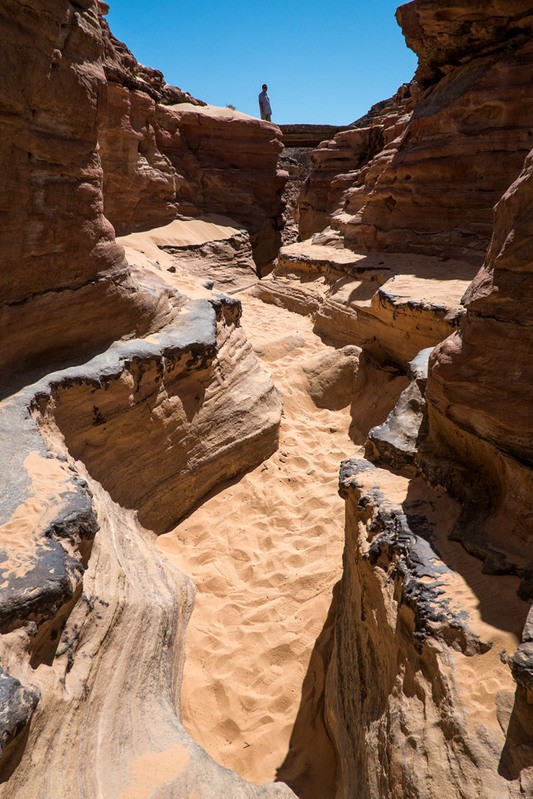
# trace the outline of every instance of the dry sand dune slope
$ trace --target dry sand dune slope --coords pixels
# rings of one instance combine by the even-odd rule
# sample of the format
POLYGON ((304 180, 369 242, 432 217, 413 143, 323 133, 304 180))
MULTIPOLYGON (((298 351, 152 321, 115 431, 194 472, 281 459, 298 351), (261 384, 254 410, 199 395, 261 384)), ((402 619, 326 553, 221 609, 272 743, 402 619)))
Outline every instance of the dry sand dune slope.
POLYGON ((270 782, 284 759, 301 697, 301 688, 313 646, 324 624, 331 601, 333 585, 340 579, 344 536, 344 505, 337 492, 339 461, 356 450, 348 435, 350 420, 349 408, 335 411, 317 408, 308 395, 305 363, 331 351, 312 331, 312 320, 241 295, 244 310, 242 324, 257 354, 272 373, 275 385, 283 394, 284 409, 278 451, 262 465, 210 496, 203 504, 171 532, 158 538, 158 545, 179 569, 192 577, 198 592, 186 639, 186 661, 182 694, 183 722, 193 737, 217 760, 253 782, 270 782))

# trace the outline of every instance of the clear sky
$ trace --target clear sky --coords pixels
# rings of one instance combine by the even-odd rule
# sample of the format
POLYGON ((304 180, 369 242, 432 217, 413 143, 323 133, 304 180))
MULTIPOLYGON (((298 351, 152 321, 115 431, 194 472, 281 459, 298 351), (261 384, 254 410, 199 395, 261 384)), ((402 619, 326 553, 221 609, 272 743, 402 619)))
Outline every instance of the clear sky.
POLYGON ((231 104, 244 113, 258 116, 257 96, 263 83, 267 82, 273 112, 272 121, 279 123, 349 124, 367 112, 371 105, 392 95, 401 84, 412 79, 417 63, 416 56, 407 48, 394 14, 399 2, 395 0, 337 0, 329 6, 322 0, 272 0, 262 3, 246 0, 110 0, 108 21, 115 36, 126 44, 140 62, 163 71, 166 81, 213 105, 224 106, 231 104))

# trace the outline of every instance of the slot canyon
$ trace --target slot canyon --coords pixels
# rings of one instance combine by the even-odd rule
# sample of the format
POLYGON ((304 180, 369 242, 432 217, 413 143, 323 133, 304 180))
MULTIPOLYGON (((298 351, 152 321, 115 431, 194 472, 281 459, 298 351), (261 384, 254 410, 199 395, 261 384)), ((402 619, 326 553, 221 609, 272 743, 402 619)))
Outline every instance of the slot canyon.
POLYGON ((279 125, 211 104, 167 83, 159 69, 142 65, 110 29, 104 0, 3 0, 0 10, 1 227, 0 560, 0 799, 533 799, 533 211, 533 10, 521 0, 413 0, 397 8, 396 19, 419 64, 411 81, 349 126, 279 125))

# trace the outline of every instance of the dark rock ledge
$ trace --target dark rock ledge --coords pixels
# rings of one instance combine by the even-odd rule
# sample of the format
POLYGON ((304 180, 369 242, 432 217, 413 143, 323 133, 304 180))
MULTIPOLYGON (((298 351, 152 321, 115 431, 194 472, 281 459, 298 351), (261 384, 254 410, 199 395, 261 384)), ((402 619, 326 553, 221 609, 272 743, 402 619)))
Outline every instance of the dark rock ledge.
MULTIPOLYGON (((188 302, 178 319, 147 340, 138 339, 118 342, 85 364, 50 374, 2 402, 0 418, 0 434, 4 442, 1 454, 0 473, 0 526, 5 540, 0 539, 0 630, 3 634, 25 626, 34 636, 38 626, 56 616, 81 589, 92 541, 99 528, 93 497, 85 481, 65 453, 49 451, 39 427, 39 421, 58 386, 77 383, 104 385, 134 363, 138 365, 154 360, 168 365, 177 361, 185 362, 187 370, 202 368, 217 355, 216 321, 223 316, 229 321, 238 323, 240 303, 215 297, 212 301, 201 300, 188 302), (37 513, 29 524, 17 516, 17 509, 36 497, 27 460, 31 454, 41 460, 49 460, 54 474, 63 475, 52 488, 47 483, 37 500, 47 513, 37 513)), ((39 700, 39 692, 23 684, 0 668, 0 759, 9 755, 10 745, 26 727, 39 700)))

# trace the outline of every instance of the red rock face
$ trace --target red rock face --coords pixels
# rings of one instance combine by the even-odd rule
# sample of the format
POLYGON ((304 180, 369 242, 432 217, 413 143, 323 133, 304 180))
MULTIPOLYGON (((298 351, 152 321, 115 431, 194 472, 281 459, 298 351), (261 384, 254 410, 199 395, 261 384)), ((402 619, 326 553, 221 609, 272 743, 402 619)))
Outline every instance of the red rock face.
POLYGON ((106 6, 93 0, 51 0, 47 4, 34 0, 24 4, 8 0, 0 8, 0 31, 5 67, 0 84, 0 166, 3 178, 0 194, 0 209, 4 242, 1 255, 2 351, 0 359, 5 384, 24 372, 39 374, 50 367, 100 350, 125 334, 143 334, 155 310, 154 300, 132 285, 122 248, 116 244, 114 228, 122 233, 165 224, 181 212, 198 214, 223 210, 251 232, 258 264, 273 259, 278 247, 283 177, 276 174, 276 162, 281 146, 277 129, 258 120, 201 118, 193 113, 200 102, 175 87, 167 87, 160 72, 139 65, 125 46, 112 37, 100 13, 106 6), (180 116, 160 103, 184 103, 192 112, 180 116), (202 147, 193 156, 191 148, 202 147))
POLYGON ((449 72, 453 67, 467 62, 481 55, 503 54, 523 44, 530 35, 531 25, 531 12, 521 0, 478 0, 466 4, 461 0, 445 0, 436 6, 433 0, 417 0, 400 6, 396 15, 409 47, 419 55, 419 63, 416 75, 417 80, 424 85, 433 82, 449 72))
POLYGON ((168 108, 160 107, 158 115, 159 127, 158 140, 162 149, 183 178, 178 189, 178 199, 185 212, 197 214, 201 211, 228 215, 250 231, 255 262, 261 266, 273 260, 277 255, 280 244, 283 206, 281 199, 287 176, 284 172, 277 172, 277 161, 282 148, 280 131, 271 125, 249 117, 221 114, 216 110, 210 111, 178 105, 168 108))
POLYGON ((312 153, 312 168, 310 176, 303 189, 300 198, 300 235, 303 240, 322 230, 331 223, 331 218, 342 206, 344 193, 353 186, 363 186, 368 166, 405 125, 404 114, 411 110, 413 103, 410 94, 410 90, 407 86, 401 88, 391 100, 378 104, 353 128, 337 133, 331 141, 323 141, 312 153))
POLYGON ((113 37, 105 20, 101 18, 104 47, 104 71, 108 81, 106 88, 105 115, 100 127, 101 154, 104 170, 104 207, 106 215, 120 235, 166 224, 179 213, 196 216, 203 213, 218 213, 231 217, 250 232, 256 263, 260 266, 274 260, 281 241, 280 232, 283 207, 281 198, 286 176, 276 171, 277 159, 282 149, 280 132, 276 127, 242 115, 201 107, 206 105, 177 88, 166 86, 161 72, 139 65, 126 46, 113 37))
MULTIPOLYGON (((472 10, 456 2, 435 3, 417 0, 400 8, 398 15, 409 45, 418 53, 421 62, 416 76, 421 88, 412 117, 405 120, 403 131, 365 166, 344 176, 344 190, 335 212, 329 207, 333 225, 343 233, 345 245, 353 249, 400 251, 460 258, 481 266, 492 230, 493 207, 520 170, 524 159, 533 143, 533 102, 528 87, 533 61, 533 15, 518 2, 477 2, 472 10)), ((311 176, 311 184, 321 182, 320 169, 311 176)))
POLYGON ((122 248, 115 243, 113 230, 103 211, 102 166, 98 150, 99 104, 106 83, 101 61, 102 41, 96 2, 71 3, 66 0, 55 0, 46 4, 33 0, 23 5, 7 0, 0 10, 0 30, 5 68, 0 88, 0 114, 3 134, 0 141, 0 166, 3 177, 0 200, 3 235, 1 281, 2 321, 2 364, 5 383, 18 372, 42 368, 43 362, 53 363, 92 352, 137 326, 135 316, 143 314, 143 299, 134 300, 127 285, 127 271, 122 248))
POLYGON ((507 554, 507 559, 521 570, 527 569, 528 553, 523 544, 530 544, 532 505, 533 428, 531 414, 531 398, 533 391, 533 366, 529 353, 533 347, 531 298, 533 249, 533 150, 527 158, 522 172, 497 205, 494 232, 485 263, 465 295, 467 313, 458 332, 435 349, 428 387, 430 418, 430 447, 450 453, 463 464, 475 464, 477 477, 491 487, 488 508, 490 517, 487 523, 488 542, 507 554))

